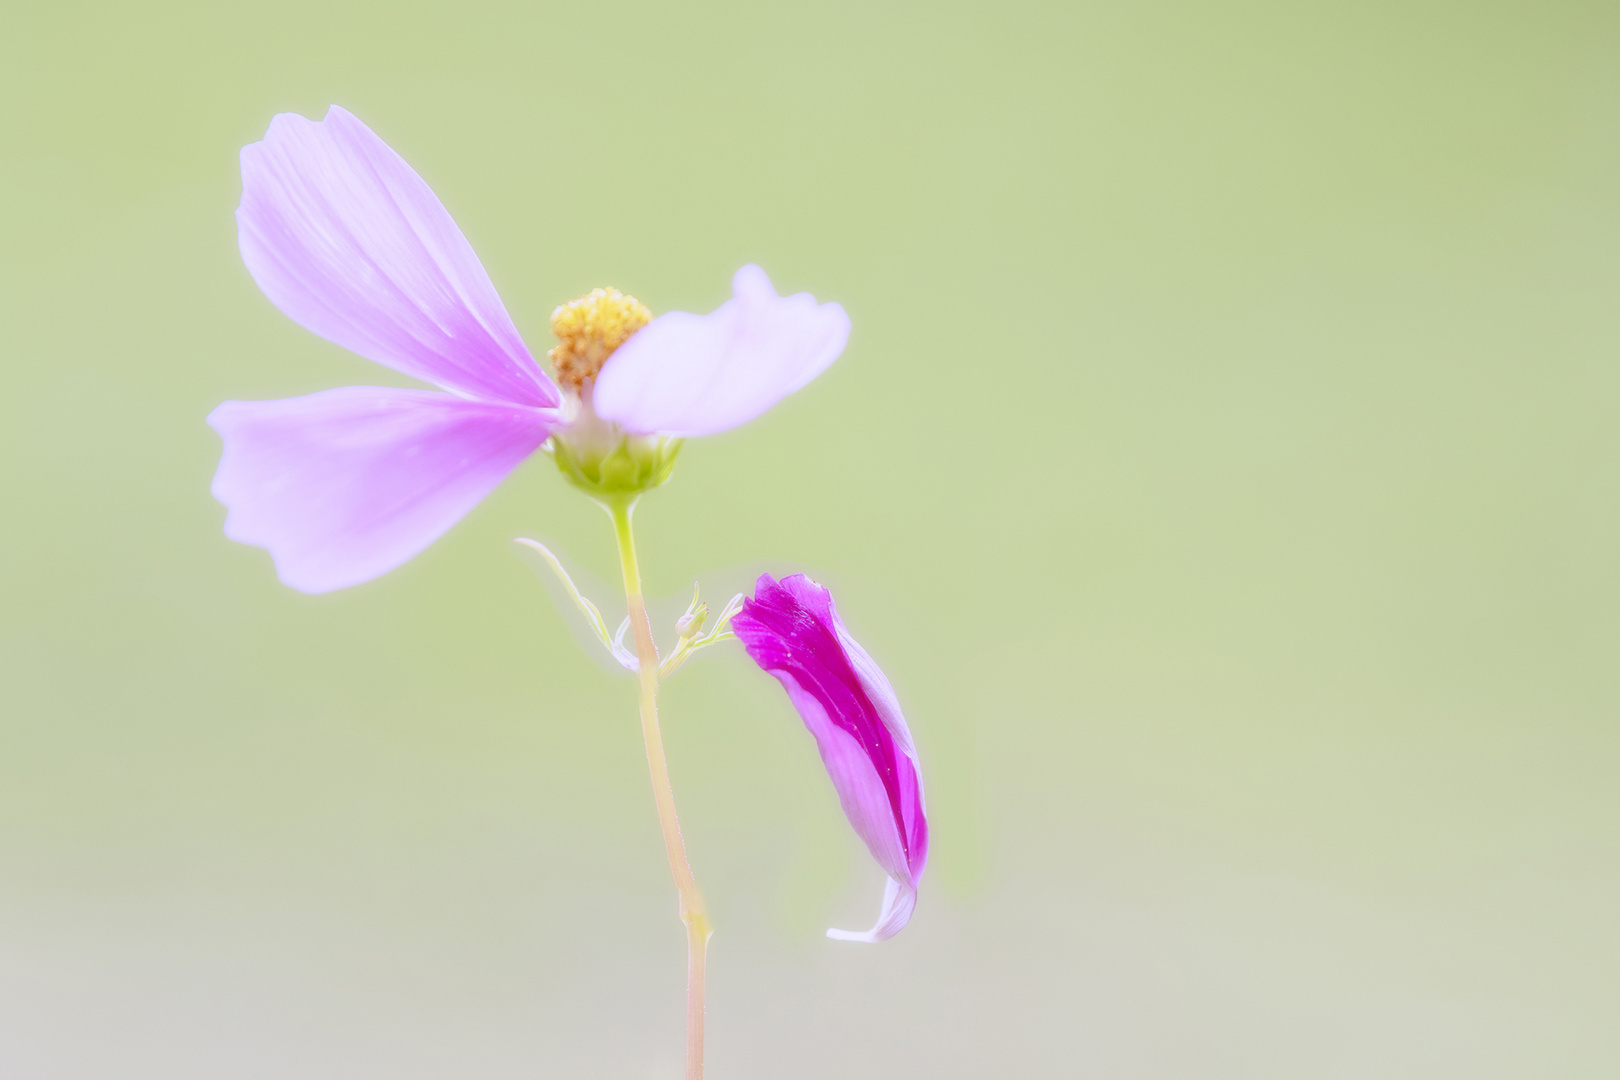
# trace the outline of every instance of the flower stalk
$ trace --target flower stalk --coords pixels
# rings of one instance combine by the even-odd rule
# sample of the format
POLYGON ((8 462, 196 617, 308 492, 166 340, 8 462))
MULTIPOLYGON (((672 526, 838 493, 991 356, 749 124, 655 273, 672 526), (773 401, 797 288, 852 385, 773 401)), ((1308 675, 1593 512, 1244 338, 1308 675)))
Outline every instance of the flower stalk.
POLYGON ((688 942, 686 1078, 700 1080, 703 1075, 706 948, 712 929, 688 859, 676 810, 657 712, 657 693, 660 665, 642 592, 631 521, 637 495, 622 495, 601 500, 613 522, 638 660, 640 720, 658 817, 674 882, 679 896, 680 918, 687 928, 688 942))

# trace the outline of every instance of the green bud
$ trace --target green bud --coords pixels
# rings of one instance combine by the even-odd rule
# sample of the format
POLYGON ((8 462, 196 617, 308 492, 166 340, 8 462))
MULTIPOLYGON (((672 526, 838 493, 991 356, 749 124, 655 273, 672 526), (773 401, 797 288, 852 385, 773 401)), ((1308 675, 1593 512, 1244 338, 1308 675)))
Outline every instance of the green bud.
POLYGON ((706 604, 699 603, 696 607, 678 619, 676 626, 678 635, 682 638, 691 638, 700 633, 708 615, 708 609, 706 604))

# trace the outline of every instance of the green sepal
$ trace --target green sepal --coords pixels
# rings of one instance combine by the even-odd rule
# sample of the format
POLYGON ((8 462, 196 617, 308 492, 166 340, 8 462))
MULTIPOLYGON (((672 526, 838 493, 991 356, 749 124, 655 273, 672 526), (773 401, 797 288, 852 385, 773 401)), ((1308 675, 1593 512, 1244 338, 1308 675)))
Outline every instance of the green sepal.
POLYGON ((547 449, 563 475, 571 484, 594 497, 617 497, 638 495, 664 483, 672 473, 682 440, 677 438, 649 436, 625 436, 606 453, 573 446, 555 436, 550 440, 547 449))

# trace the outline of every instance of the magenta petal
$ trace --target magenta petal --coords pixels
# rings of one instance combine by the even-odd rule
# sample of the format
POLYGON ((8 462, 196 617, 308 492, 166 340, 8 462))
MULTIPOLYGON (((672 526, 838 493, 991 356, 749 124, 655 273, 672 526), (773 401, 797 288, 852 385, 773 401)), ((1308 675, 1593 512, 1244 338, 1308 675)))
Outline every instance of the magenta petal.
POLYGON ((271 302, 300 325, 369 359, 459 394, 544 408, 559 403, 558 393, 528 352, 476 255, 437 197, 405 161, 353 115, 334 105, 320 123, 295 114, 277 114, 262 141, 241 150, 243 193, 237 213, 240 251, 249 271, 271 302))
POLYGON ((892 688, 870 657, 846 632, 827 589, 803 575, 791 575, 778 583, 765 574, 730 625, 752 658, 783 686, 814 738, 850 823, 889 878, 879 922, 868 932, 830 930, 829 936, 846 940, 879 941, 895 935, 910 919, 927 856, 928 833, 918 758, 892 688))
POLYGON ((849 319, 837 303, 818 304, 808 292, 780 298, 763 270, 747 264, 733 276, 733 297, 707 316, 675 311, 658 317, 634 335, 609 358, 595 383, 594 404, 597 413, 633 432, 689 436, 712 434, 735 427, 756 417, 821 373, 842 351, 849 335, 849 319))
POLYGON ((470 401, 435 391, 351 386, 291 399, 223 402, 207 419, 224 440, 224 449, 211 491, 229 510, 224 530, 230 539, 269 549, 282 582, 307 593, 320 593, 364 582, 400 565, 432 543, 497 486, 511 470, 545 441, 556 418, 549 412, 510 405, 470 401))

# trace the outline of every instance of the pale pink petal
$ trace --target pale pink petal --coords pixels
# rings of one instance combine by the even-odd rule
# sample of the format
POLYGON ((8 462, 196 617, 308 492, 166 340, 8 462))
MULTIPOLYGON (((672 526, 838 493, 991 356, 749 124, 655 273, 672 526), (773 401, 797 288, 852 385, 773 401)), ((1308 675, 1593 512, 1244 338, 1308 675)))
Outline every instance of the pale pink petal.
POLYGON ((838 929, 828 929, 826 936, 835 940, 870 943, 886 940, 904 928, 914 911, 917 893, 916 888, 890 877, 887 881, 879 915, 873 927, 865 931, 854 931, 838 929))
POLYGON ((733 297, 707 316, 675 311, 659 316, 624 343, 606 362, 594 386, 594 405, 598 414, 632 432, 688 436, 713 434, 752 420, 823 372, 843 350, 851 327, 843 308, 835 303, 818 304, 808 292, 780 298, 763 270, 751 264, 740 269, 733 279, 733 297))
POLYGON ((282 582, 307 593, 320 593, 364 582, 396 567, 426 548, 496 487, 509 472, 544 442, 556 420, 550 411, 459 398, 435 391, 349 386, 292 399, 223 402, 207 419, 225 443, 211 491, 228 509, 224 533, 233 540, 269 549, 282 582))
POLYGON ((528 352, 478 258, 437 197, 405 161, 353 115, 334 104, 320 123, 289 113, 275 116, 263 140, 241 150, 243 193, 237 213, 240 250, 246 266, 267 297, 290 318, 311 331, 376 362, 465 396, 546 408, 558 404, 559 394, 528 352))
POLYGON ((745 601, 730 625, 756 663, 779 680, 814 739, 849 823, 889 878, 882 909, 874 928, 864 932, 829 930, 829 936, 845 940, 880 941, 896 934, 911 917, 928 850, 928 829, 919 767, 911 736, 887 679, 845 630, 827 589, 800 574, 776 582, 767 575, 758 580, 754 597, 745 601))

